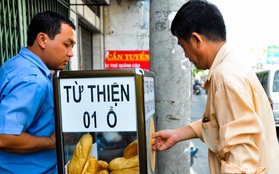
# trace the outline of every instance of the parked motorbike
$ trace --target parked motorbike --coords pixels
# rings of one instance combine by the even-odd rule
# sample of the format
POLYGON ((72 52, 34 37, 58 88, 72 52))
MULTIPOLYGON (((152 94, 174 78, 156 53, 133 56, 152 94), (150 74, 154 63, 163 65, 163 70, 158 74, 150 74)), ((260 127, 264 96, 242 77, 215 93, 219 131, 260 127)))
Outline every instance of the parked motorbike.
POLYGON ((194 90, 194 94, 199 95, 201 94, 201 86, 199 85, 195 85, 194 90))
POLYGON ((196 155, 198 151, 198 147, 194 146, 194 145, 191 141, 190 143, 190 166, 192 166, 194 162, 194 158, 196 158, 196 155))

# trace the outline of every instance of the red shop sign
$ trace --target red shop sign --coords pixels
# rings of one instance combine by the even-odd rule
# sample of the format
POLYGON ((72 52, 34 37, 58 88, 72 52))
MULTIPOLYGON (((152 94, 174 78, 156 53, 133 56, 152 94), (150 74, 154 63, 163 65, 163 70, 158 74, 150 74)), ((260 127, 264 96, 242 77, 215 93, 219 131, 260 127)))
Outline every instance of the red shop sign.
POLYGON ((109 70, 110 69, 127 69, 140 68, 144 70, 148 70, 150 69, 149 58, 149 50, 108 50, 108 54, 105 60, 105 69, 109 70))

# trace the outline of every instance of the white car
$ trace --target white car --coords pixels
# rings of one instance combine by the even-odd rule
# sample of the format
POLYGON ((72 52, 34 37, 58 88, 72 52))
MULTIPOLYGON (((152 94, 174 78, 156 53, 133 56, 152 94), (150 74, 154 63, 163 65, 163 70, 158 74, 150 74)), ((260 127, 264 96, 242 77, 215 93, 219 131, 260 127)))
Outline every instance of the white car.
POLYGON ((266 69, 256 71, 256 73, 267 95, 271 105, 271 107, 273 111, 275 122, 277 129, 279 129, 279 66, 274 66, 274 67, 266 69))

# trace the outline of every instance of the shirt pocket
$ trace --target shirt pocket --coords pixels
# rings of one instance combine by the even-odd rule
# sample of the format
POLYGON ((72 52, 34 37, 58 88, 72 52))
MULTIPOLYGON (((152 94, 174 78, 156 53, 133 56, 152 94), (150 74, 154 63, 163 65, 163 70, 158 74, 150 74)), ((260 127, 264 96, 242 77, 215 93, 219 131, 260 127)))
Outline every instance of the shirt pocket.
POLYGON ((205 115, 203 118, 202 123, 202 132, 204 140, 204 141, 210 150, 215 153, 218 153, 219 135, 219 127, 217 123, 215 118, 214 117, 210 117, 210 120, 209 117, 205 115))

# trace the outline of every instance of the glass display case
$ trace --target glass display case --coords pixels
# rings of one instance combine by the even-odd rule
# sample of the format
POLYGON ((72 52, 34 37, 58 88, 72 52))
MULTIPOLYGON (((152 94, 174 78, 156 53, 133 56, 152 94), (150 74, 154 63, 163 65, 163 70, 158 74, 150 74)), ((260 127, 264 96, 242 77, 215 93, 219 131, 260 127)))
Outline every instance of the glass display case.
POLYGON ((154 119, 155 115, 155 106, 154 73, 137 68, 136 69, 114 70, 95 70, 73 71, 55 71, 53 79, 57 145, 57 157, 59 173, 68 174, 81 172, 83 170, 89 170, 98 172, 102 170, 106 173, 123 173, 129 171, 132 173, 146 173, 151 174, 155 173, 156 157, 155 152, 151 150, 153 140, 151 136, 155 129, 154 119))

